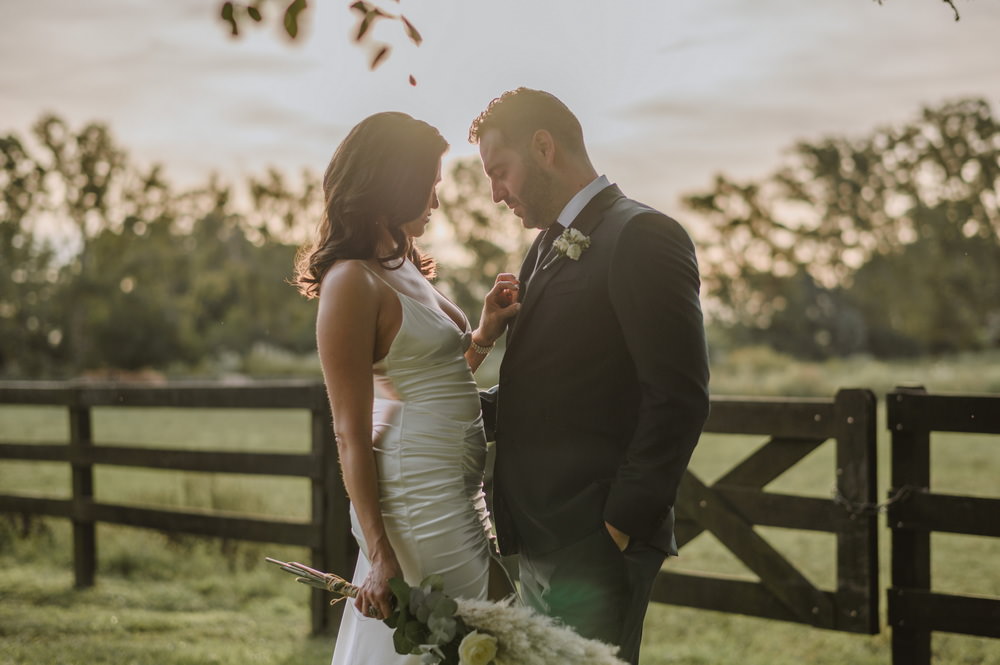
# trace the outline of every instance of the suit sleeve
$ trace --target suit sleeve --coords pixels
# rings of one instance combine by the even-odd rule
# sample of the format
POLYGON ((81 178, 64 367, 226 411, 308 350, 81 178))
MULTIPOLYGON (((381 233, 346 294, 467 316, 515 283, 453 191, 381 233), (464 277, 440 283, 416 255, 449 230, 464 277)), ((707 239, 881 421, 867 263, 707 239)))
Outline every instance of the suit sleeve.
POLYGON ((609 294, 640 383, 641 397, 637 426, 627 448, 626 455, 611 485, 604 513, 605 520, 634 538, 648 539, 668 516, 675 502, 679 484, 709 413, 707 346, 699 297, 700 279, 693 244, 685 231, 675 220, 651 211, 632 218, 621 231, 609 272, 609 294))
POLYGON ((499 385, 496 385, 486 391, 480 390, 479 394, 482 414, 485 433, 487 441, 495 441, 496 417, 496 408, 499 389, 499 385))

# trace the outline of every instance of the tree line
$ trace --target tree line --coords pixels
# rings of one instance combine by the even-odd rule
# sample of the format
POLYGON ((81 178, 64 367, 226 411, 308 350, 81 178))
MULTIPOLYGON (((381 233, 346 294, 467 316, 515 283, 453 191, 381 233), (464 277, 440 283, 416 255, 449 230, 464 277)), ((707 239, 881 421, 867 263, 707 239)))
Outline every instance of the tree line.
MULTIPOLYGON (((306 171, 297 178, 272 170, 235 185, 212 175, 202 185, 182 190, 171 184, 161 166, 140 167, 100 122, 74 129, 58 116, 44 115, 26 136, 0 135, 0 377, 68 377, 93 368, 190 370, 226 354, 244 355, 261 344, 298 354, 314 350, 314 306, 289 285, 295 248, 308 237, 323 212, 319 175, 306 171)), ((987 101, 966 98, 926 109, 911 122, 877 129, 861 138, 831 137, 794 146, 785 165, 765 178, 741 183, 720 174, 706 190, 689 194, 678 216, 696 238, 703 276, 703 296, 715 346, 762 344, 800 357, 819 358, 862 352, 884 357, 995 348, 1000 344, 1000 131, 987 101)), ((452 161, 441 184, 437 228, 425 247, 442 263, 437 284, 476 321, 481 299, 497 272, 515 270, 531 238, 505 208, 494 204, 477 158, 452 161)))
MULTIPOLYGON (((76 131, 58 116, 45 115, 33 125, 30 137, 7 134, 0 141, 0 377, 70 377, 86 370, 152 368, 188 372, 225 355, 243 356, 260 344, 299 354, 314 350, 315 303, 302 298, 290 284, 297 247, 310 237, 322 213, 321 178, 307 170, 298 181, 274 169, 234 186, 214 176, 198 187, 181 190, 171 184, 160 166, 139 167, 103 123, 90 123, 76 131)), ((506 211, 477 193, 488 191, 478 164, 455 162, 440 192, 444 238, 461 238, 463 246, 448 249, 449 263, 439 279, 441 285, 475 321, 484 295, 497 272, 513 269, 530 240, 506 211)))
POLYGON ((765 344, 796 356, 819 358, 863 352, 882 357, 946 353, 1000 347, 1000 127, 985 99, 963 99, 924 109, 915 120, 893 127, 881 127, 860 138, 834 137, 794 145, 784 166, 763 179, 740 183, 719 174, 710 189, 686 196, 685 204, 705 221, 699 241, 704 288, 716 321, 734 344, 765 344))

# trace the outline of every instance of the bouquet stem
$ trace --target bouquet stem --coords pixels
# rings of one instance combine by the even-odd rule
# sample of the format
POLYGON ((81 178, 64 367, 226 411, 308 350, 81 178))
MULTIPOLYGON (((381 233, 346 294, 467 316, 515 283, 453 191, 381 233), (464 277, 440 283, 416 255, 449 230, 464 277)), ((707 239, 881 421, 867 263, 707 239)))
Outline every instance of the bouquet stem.
POLYGON ((332 573, 326 573, 316 570, 297 562, 285 562, 265 556, 265 560, 296 576, 296 581, 301 583, 333 593, 335 597, 330 604, 334 604, 348 598, 355 598, 359 592, 358 587, 345 579, 332 573))

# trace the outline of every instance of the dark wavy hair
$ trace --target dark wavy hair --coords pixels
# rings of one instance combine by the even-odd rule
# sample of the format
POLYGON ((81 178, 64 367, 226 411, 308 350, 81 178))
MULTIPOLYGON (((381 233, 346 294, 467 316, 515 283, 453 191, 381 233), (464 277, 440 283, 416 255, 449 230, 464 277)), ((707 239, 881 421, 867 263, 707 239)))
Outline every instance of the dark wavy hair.
POLYGON ((577 118, 562 101, 550 93, 544 91, 522 87, 505 92, 491 101, 486 109, 472 122, 469 132, 469 143, 478 144, 483 134, 492 129, 497 129, 507 145, 518 150, 523 149, 537 130, 544 129, 556 138, 562 146, 578 153, 586 154, 582 128, 577 118))
POLYGON ((296 257, 294 285, 308 298, 318 297, 323 277, 336 261, 347 259, 377 260, 388 269, 400 268, 404 259, 411 259, 426 276, 434 276, 434 260, 420 254, 401 226, 419 217, 426 208, 436 179, 439 160, 449 146, 435 127, 401 112, 383 112, 367 117, 352 129, 336 150, 326 170, 323 183, 325 208, 314 242, 301 247, 296 257), (378 255, 379 225, 386 227, 395 244, 387 255, 378 255))

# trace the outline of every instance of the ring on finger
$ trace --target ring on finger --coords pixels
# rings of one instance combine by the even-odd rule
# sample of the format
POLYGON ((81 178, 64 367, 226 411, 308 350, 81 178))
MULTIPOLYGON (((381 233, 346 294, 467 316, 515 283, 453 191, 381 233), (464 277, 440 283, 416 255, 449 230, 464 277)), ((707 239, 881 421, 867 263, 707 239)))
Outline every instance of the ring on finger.
POLYGON ((379 610, 375 605, 370 605, 367 610, 367 615, 372 618, 377 618, 380 614, 379 610))

